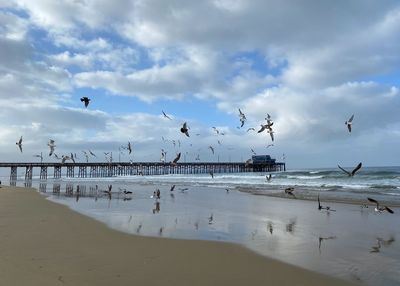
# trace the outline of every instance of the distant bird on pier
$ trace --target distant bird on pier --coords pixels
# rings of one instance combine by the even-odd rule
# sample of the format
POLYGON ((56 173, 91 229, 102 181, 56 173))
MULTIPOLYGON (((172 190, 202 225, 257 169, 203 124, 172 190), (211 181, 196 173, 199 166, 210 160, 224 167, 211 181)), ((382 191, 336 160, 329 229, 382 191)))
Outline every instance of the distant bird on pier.
POLYGON ((241 124, 240 128, 243 127, 246 121, 247 120, 245 115, 240 109, 239 107, 238 111, 239 109, 239 117, 241 124))
POLYGON ((170 120, 173 120, 165 113, 162 109, 162 113, 164 117, 170 120))
POLYGON ((86 109, 87 108, 91 99, 90 99, 87 97, 83 97, 80 99, 82 103, 83 101, 86 109))
POLYGON ((54 153, 55 147, 56 147, 55 142, 53 139, 49 139, 49 143, 48 141, 47 146, 49 146, 50 150, 49 155, 50 156, 54 153))
POLYGON ((340 166, 338 164, 338 168, 348 175, 349 176, 351 177, 354 176, 355 173, 362 167, 362 163, 360 162, 352 171, 351 173, 344 169, 340 166))
POLYGON ((23 139, 22 135, 17 143, 16 141, 16 146, 17 144, 21 153, 23 152, 22 145, 23 139))
POLYGON ((381 212, 386 211, 392 214, 394 213, 394 211, 390 209, 390 208, 386 206, 380 207, 379 202, 376 200, 368 197, 367 200, 376 204, 375 210, 376 212, 381 213, 381 212))
POLYGON ((176 165, 179 160, 181 156, 181 153, 179 152, 176 157, 172 162, 171 164, 174 165, 176 165))
POLYGON ((191 137, 189 135, 188 129, 189 131, 189 127, 188 127, 186 122, 184 122, 184 123, 180 130, 181 132, 182 133, 186 135, 187 137, 191 137))
POLYGON ((349 120, 344 123, 348 126, 347 127, 349 132, 351 133, 352 127, 352 122, 354 118, 354 113, 349 119, 349 120))
POLYGON ((128 141, 127 149, 129 154, 131 154, 132 150, 131 143, 128 141))
POLYGON ((211 150, 214 155, 214 148, 210 145, 208 148, 211 150))

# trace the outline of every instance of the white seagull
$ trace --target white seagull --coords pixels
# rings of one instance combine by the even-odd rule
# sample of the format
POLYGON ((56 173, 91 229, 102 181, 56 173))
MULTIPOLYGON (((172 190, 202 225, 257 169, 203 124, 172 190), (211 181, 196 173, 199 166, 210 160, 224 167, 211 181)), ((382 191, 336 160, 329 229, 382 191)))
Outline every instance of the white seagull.
POLYGON ((353 114, 348 121, 345 122, 345 123, 347 126, 349 132, 351 133, 351 129, 352 123, 354 116, 354 114, 353 114))

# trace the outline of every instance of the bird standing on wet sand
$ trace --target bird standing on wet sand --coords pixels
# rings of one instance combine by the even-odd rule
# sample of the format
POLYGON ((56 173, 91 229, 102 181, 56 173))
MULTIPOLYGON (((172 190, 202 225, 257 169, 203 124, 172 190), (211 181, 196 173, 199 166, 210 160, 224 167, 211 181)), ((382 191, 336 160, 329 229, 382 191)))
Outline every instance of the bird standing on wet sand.
POLYGON ((330 206, 325 206, 325 207, 321 205, 319 195, 318 196, 318 210, 320 210, 324 209, 328 211, 336 211, 332 209, 331 210, 330 206))
POLYGON ((348 126, 347 127, 350 134, 352 129, 351 125, 352 127, 352 122, 354 118, 354 114, 353 114, 348 121, 347 121, 344 123, 348 126))
POLYGON ((209 224, 212 224, 213 222, 213 214, 211 214, 211 216, 207 219, 209 220, 209 224))
POLYGON ((344 173, 349 174, 347 175, 351 177, 362 167, 362 163, 360 162, 353 170, 351 173, 347 171, 340 166, 338 164, 338 168, 342 170, 344 173))
POLYGON ((16 141, 16 146, 17 144, 21 153, 23 152, 22 148, 22 144, 23 138, 22 135, 17 143, 16 141))
POLYGON ((188 127, 186 122, 184 122, 184 123, 180 130, 181 132, 182 133, 186 135, 188 137, 190 137, 188 132, 189 128, 190 127, 188 127))
POLYGON ((376 200, 368 197, 367 200, 376 204, 375 210, 376 212, 381 213, 381 212, 386 211, 392 214, 394 213, 394 211, 390 209, 390 208, 386 206, 380 207, 379 202, 376 200))
POLYGON ((83 101, 86 109, 87 108, 89 104, 90 100, 88 97, 83 97, 80 99, 82 103, 83 101))

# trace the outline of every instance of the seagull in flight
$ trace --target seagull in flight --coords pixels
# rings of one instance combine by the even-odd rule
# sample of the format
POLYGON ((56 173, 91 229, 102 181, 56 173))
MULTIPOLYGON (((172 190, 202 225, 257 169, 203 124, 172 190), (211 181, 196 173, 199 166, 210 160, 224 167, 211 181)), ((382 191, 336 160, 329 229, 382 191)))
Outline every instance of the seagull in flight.
POLYGON ((91 155, 95 157, 98 157, 90 150, 88 150, 90 154, 91 155))
POLYGON ((50 149, 49 156, 51 156, 54 152, 55 146, 56 148, 55 141, 51 139, 50 139, 47 145, 48 145, 50 149))
POLYGON ((80 99, 82 103, 83 101, 86 109, 87 108, 91 99, 87 97, 83 97, 80 99))
POLYGON ((208 148, 211 150, 214 155, 214 148, 210 145, 208 148))
POLYGON ((239 107, 238 111, 239 109, 239 116, 241 124, 240 128, 244 126, 244 124, 247 119, 245 115, 240 109, 239 107))
POLYGON ((345 122, 345 124, 346 124, 349 131, 351 134, 351 129, 352 123, 354 116, 354 114, 353 114, 348 121, 345 122))
POLYGON ((247 131, 248 132, 252 130, 253 131, 255 131, 255 128, 251 127, 252 128, 248 128, 247 131))
POLYGON ((130 155, 132 151, 131 143, 128 141, 127 149, 129 153, 130 155))
POLYGON ((22 135, 17 143, 16 141, 16 146, 17 144, 21 153, 23 152, 22 148, 22 144, 23 138, 22 135))
POLYGON ((162 113, 164 117, 170 120, 173 120, 165 113, 162 109, 162 113))
POLYGON ((189 129, 186 122, 185 121, 183 125, 180 130, 180 131, 188 137, 190 137, 188 131, 189 129))
POLYGON ((354 176, 355 173, 362 167, 362 163, 360 162, 353 170, 351 173, 348 171, 344 169, 340 166, 338 164, 338 168, 340 169, 350 177, 354 176))
MULTIPOLYGON (((271 181, 272 177, 272 175, 270 174, 268 175, 266 175, 266 179, 269 183, 271 181)), ((285 189, 285 191, 286 191, 286 190, 285 189)))
POLYGON ((386 211, 392 214, 394 213, 394 211, 390 209, 390 208, 386 206, 380 207, 379 202, 377 200, 367 197, 368 201, 375 203, 376 205, 375 211, 381 213, 381 212, 386 211))
POLYGON ((261 126, 261 129, 257 132, 260 133, 267 129, 270 131, 272 131, 272 127, 273 123, 266 123, 268 124, 263 124, 259 125, 261 126))
POLYGON ((176 165, 180 158, 181 157, 181 153, 179 152, 176 157, 172 162, 172 165, 176 165))

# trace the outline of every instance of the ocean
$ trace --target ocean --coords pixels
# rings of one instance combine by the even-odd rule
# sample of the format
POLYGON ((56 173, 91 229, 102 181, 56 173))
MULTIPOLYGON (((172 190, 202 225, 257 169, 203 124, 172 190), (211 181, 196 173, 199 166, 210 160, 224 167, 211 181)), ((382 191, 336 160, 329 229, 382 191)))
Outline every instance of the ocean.
MULTIPOLYGON (((35 173, 32 181, 26 184, 21 176, 17 182, 18 186, 33 186, 50 200, 67 206, 73 210, 103 222, 111 228, 136 235, 168 237, 168 238, 214 240, 241 244, 258 253, 311 270, 369 285, 400 285, 400 244, 398 240, 400 233, 399 223, 400 219, 400 167, 364 167, 353 177, 349 177, 338 169, 291 170, 272 174, 272 179, 268 182, 264 173, 214 174, 214 178, 207 174, 199 175, 125 176, 102 178, 68 178, 64 176, 57 180, 40 181, 35 173), (386 203, 394 210, 394 214, 374 212, 374 206, 368 202, 367 196, 386 203), (333 211, 318 210, 317 195, 323 206, 329 205, 333 211), (295 187, 294 196, 287 195, 283 190, 288 187, 295 187), (160 189, 161 199, 153 198, 153 191, 160 189), (111 196, 105 193, 109 185, 113 185, 111 196), (170 191, 171 185, 176 185, 174 192, 170 191), (131 191, 131 195, 122 192, 131 191)), ((3 176, 2 181, 7 184, 7 177, 3 176)))

